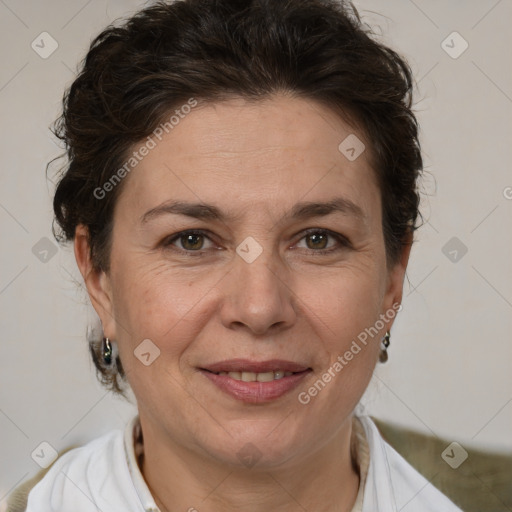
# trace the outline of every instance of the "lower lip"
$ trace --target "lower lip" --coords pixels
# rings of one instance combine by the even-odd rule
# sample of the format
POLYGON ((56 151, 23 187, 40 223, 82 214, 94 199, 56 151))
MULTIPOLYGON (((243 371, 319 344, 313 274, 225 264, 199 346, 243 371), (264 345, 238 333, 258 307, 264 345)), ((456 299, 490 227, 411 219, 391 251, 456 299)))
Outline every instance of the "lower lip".
POLYGON ((247 382, 236 380, 226 375, 220 375, 204 370, 200 371, 204 375, 221 390, 238 400, 249 403, 265 403, 276 399, 284 395, 289 392, 297 386, 311 370, 295 373, 290 376, 286 376, 279 379, 267 382, 247 382))

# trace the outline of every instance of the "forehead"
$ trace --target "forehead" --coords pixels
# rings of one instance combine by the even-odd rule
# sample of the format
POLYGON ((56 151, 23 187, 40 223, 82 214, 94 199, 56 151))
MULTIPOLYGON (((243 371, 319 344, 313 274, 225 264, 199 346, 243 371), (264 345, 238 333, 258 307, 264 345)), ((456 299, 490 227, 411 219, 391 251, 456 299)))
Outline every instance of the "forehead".
MULTIPOLYGON (((252 215, 273 212, 292 207, 297 201, 327 200, 331 197, 342 195, 354 202, 369 216, 378 214, 380 200, 374 172, 370 165, 369 144, 361 133, 324 106, 309 100, 279 96, 251 103, 238 99, 197 106, 181 117, 174 127, 158 139, 154 138, 155 145, 128 175, 116 209, 125 209, 128 215, 134 215, 172 199, 217 205, 235 214, 243 210, 252 215)), ((136 151, 140 144, 131 149, 136 151)))

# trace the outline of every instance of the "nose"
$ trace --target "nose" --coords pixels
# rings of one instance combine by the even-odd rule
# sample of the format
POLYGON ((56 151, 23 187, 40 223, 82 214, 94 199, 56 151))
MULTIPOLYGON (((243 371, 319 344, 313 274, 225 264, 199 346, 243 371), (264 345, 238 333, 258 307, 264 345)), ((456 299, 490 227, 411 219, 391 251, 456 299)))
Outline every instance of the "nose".
POLYGON ((231 329, 248 330, 253 335, 275 334, 292 326, 296 320, 296 298, 291 287, 289 271, 284 265, 279 263, 277 256, 269 255, 265 251, 254 261, 249 263, 236 254, 233 268, 223 282, 224 293, 221 309, 221 321, 225 327, 231 329))

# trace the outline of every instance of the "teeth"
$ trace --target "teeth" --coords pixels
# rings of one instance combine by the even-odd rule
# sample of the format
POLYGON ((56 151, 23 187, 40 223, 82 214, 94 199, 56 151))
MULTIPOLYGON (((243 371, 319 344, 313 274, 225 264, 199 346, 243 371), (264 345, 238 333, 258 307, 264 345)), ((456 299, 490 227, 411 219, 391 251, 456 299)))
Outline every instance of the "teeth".
POLYGON ((252 382, 257 380, 257 374, 250 372, 242 372, 241 375, 241 380, 244 382, 252 382))
POLYGON ((285 377, 293 375, 293 372, 288 372, 277 370, 278 371, 273 371, 261 373, 247 372, 219 372, 218 375, 224 376, 228 376, 233 379, 245 382, 269 382, 273 380, 278 380, 285 377))
POLYGON ((275 373, 271 371, 269 372, 254 374, 250 374, 252 375, 250 376, 255 375, 255 380, 259 382, 269 382, 275 379, 276 379, 275 374, 275 373))

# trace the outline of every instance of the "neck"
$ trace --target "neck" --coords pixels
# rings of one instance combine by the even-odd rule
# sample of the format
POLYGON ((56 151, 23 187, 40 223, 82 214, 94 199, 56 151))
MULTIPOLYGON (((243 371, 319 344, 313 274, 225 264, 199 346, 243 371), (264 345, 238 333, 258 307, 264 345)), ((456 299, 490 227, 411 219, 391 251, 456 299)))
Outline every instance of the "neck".
POLYGON ((205 512, 232 512, 236 511, 259 512, 270 510, 281 512, 294 512, 298 510, 314 510, 318 512, 349 512, 355 502, 359 486, 359 474, 351 447, 352 426, 350 417, 345 425, 318 451, 300 460, 289 460, 286 465, 269 469, 244 468, 227 465, 178 445, 168 438, 161 440, 160 436, 155 436, 150 424, 143 424, 144 438, 144 455, 142 459, 141 471, 156 502, 162 512, 181 510, 205 512))

